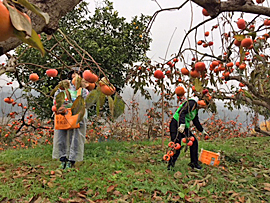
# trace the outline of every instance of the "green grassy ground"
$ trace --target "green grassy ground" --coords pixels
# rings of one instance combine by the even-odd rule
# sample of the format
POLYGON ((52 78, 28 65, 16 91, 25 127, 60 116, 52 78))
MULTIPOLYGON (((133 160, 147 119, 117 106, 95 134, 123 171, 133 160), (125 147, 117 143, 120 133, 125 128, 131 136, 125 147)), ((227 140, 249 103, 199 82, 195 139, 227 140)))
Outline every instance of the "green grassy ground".
POLYGON ((187 165, 189 161, 189 152, 182 153, 176 164, 174 171, 167 171, 166 163, 161 160, 167 149, 161 149, 161 141, 151 142, 107 142, 86 144, 84 161, 76 164, 76 169, 68 170, 58 170, 59 161, 51 159, 52 146, 41 146, 35 149, 21 150, 9 150, 0 153, 0 202, 101 202, 270 202, 270 150, 269 137, 240 138, 228 140, 204 141, 199 141, 199 147, 208 150, 221 153, 221 163, 217 168, 203 164, 203 169, 199 172, 191 170, 187 165))

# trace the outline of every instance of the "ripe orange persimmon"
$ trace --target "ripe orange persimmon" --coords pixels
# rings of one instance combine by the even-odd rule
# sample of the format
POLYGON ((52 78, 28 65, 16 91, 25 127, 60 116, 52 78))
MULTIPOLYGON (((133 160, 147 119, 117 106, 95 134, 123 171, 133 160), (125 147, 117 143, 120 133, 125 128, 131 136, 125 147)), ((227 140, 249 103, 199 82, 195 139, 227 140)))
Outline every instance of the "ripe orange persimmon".
POLYGON ((200 100, 196 103, 198 103, 198 105, 203 107, 207 105, 206 104, 204 100, 200 100))
POLYGON ((205 36, 209 36, 209 31, 206 31, 205 34, 205 36))
POLYGON ((265 26, 269 26, 270 24, 270 20, 269 19, 265 19, 264 22, 264 24, 265 26))
POLYGON ((98 80, 98 76, 94 74, 89 70, 85 70, 83 73, 83 77, 87 82, 92 83, 96 83, 98 80))
POLYGON ((179 87, 176 87, 175 91, 176 95, 181 96, 182 96, 186 93, 185 89, 181 86, 177 86, 179 87))
POLYGON ((176 63, 180 60, 178 58, 174 58, 173 61, 174 62, 176 63))
POLYGON ((174 148, 174 142, 169 142, 168 145, 168 147, 173 148, 174 148))
POLYGON ((187 142, 186 138, 182 138, 182 142, 185 143, 187 142))
POLYGON ((238 19, 237 24, 238 28, 243 30, 244 29, 246 28, 246 23, 244 19, 238 19))
POLYGON ((212 64, 214 67, 218 66, 219 64, 219 62, 217 61, 213 61, 212 64))
POLYGON ((190 72, 191 77, 196 78, 198 78, 200 75, 201 74, 197 71, 195 70, 190 72))
POLYGON ((105 95, 109 95, 109 96, 114 94, 116 90, 115 87, 110 87, 107 85, 102 85, 101 87, 100 85, 101 92, 105 94, 105 95))
POLYGON ((240 87, 244 87, 245 85, 244 84, 240 82, 239 85, 240 87))
POLYGON ((239 41, 235 39, 234 41, 234 45, 239 47, 241 45, 241 41, 239 41))
POLYGON ((29 79, 30 80, 34 82, 39 80, 39 76, 35 73, 31 73, 33 74, 30 74, 29 79))
POLYGON ((205 63, 203 62, 197 62, 195 65, 196 72, 197 71, 204 71, 206 66, 205 67, 205 63))
POLYGON ((4 41, 11 37, 12 37, 14 28, 11 22, 10 15, 8 10, 3 4, 1 0, 0 2, 0 34, 0 41, 4 41))
POLYGON ((4 99, 5 102, 9 104, 13 103, 14 101, 12 98, 8 97, 4 99))
POLYGON ((53 106, 52 107, 52 111, 55 112, 57 111, 57 109, 55 105, 53 106))
POLYGON ((164 162, 165 161, 169 161, 170 160, 170 156, 167 154, 166 153, 163 157, 164 162))
POLYGON ((225 65, 228 67, 233 67, 234 63, 233 65, 233 62, 230 62, 225 65))
POLYGON ((205 8, 202 9, 202 14, 205 16, 209 16, 209 14, 205 8))
POLYGON ((193 144, 194 143, 190 140, 187 144, 188 146, 192 146, 193 144))
POLYGON ((184 68, 181 69, 181 73, 184 75, 189 75, 189 70, 188 69, 184 67, 184 68))
POLYGON ((195 138, 194 137, 190 137, 190 139, 193 143, 195 140, 195 138))
POLYGON ((154 73, 154 77, 158 79, 160 79, 164 78, 164 75, 162 71, 160 70, 156 70, 154 73))
POLYGON ((242 63, 239 67, 240 70, 242 70, 246 69, 246 64, 244 63, 242 63))
POLYGON ((256 4, 257 2, 259 4, 264 2, 266 0, 256 0, 256 4))
POLYGON ((58 73, 59 72, 55 69, 50 69, 46 70, 46 75, 49 77, 56 77, 58 73))
POLYGON ((241 46, 247 48, 249 48, 253 43, 252 39, 250 38, 246 38, 241 41, 241 46))
POLYGON ((174 154, 175 153, 171 150, 166 153, 170 156, 173 156, 174 154))
POLYGON ((91 91, 92 90, 94 89, 96 85, 94 84, 96 83, 89 83, 86 87, 86 89, 91 91))
POLYGON ((176 150, 179 150, 181 147, 182 146, 178 143, 177 142, 174 146, 175 151, 176 150))

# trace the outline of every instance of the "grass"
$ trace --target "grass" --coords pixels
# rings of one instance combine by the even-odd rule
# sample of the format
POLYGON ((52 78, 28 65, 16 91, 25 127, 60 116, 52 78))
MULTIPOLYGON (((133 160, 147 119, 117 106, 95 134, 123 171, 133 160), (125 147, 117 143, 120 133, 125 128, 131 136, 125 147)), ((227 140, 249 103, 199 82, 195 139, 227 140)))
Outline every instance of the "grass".
POLYGON ((251 137, 226 140, 200 141, 199 147, 208 150, 221 153, 221 163, 217 168, 203 164, 203 170, 198 172, 190 169, 187 165, 190 161, 188 152, 182 152, 176 164, 174 171, 167 171, 166 163, 161 160, 168 147, 161 149, 161 141, 125 142, 118 142, 114 141, 85 144, 84 162, 76 163, 76 169, 68 170, 57 170, 60 162, 51 158, 52 146, 48 145, 26 150, 8 150, 0 153, 0 202, 10 201, 19 202, 93 202, 238 202, 270 202, 270 150, 269 137, 251 137))

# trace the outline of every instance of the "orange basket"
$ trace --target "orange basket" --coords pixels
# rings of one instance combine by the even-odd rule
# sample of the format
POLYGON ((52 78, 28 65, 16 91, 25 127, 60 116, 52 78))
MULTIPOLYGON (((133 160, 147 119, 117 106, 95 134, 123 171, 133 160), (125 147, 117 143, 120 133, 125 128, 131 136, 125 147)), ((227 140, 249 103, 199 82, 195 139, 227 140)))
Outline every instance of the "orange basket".
POLYGON ((208 165, 215 166, 219 165, 220 163, 220 153, 216 153, 202 149, 201 150, 199 158, 199 161, 208 165))

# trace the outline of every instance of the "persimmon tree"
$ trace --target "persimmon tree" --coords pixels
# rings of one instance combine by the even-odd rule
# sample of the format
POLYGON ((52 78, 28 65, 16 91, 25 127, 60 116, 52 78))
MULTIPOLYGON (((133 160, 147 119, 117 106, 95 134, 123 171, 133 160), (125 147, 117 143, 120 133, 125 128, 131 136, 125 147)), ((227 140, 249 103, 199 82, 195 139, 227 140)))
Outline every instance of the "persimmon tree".
MULTIPOLYGON (((49 118, 52 114, 51 108, 53 94, 58 87, 67 88, 68 86, 65 80, 69 71, 73 67, 79 67, 81 71, 90 71, 96 74, 100 81, 89 81, 94 85, 89 95, 86 99, 86 105, 88 109, 94 105, 96 109, 96 113, 99 114, 101 108, 105 108, 105 114, 110 109, 110 118, 117 118, 123 110, 123 102, 117 93, 112 100, 111 96, 116 90, 112 90, 114 85, 119 93, 124 85, 126 72, 130 65, 137 61, 141 61, 145 60, 145 51, 149 49, 150 38, 142 35, 149 18, 143 15, 139 17, 134 17, 130 23, 126 22, 124 18, 118 16, 118 12, 113 9, 113 4, 108 1, 104 1, 104 6, 96 9, 94 15, 90 17, 87 8, 87 3, 83 2, 72 11, 59 21, 59 29, 52 35, 47 35, 41 34, 42 43, 46 53, 44 57, 40 57, 39 51, 26 44, 22 44, 15 49, 15 54, 11 56, 9 61, 13 61, 13 67, 16 71, 6 74, 19 82, 19 88, 23 88, 26 93, 23 95, 27 98, 29 106, 37 107, 34 111, 42 118, 49 118), (109 101, 105 103, 106 94, 109 101), (47 73, 52 70, 57 73, 47 73), (35 90, 34 94, 31 90, 35 90), (95 86, 98 86, 94 91, 95 86)), ((83 74, 83 80, 77 78, 75 82, 78 87, 85 87, 86 76, 83 74)), ((60 105, 63 101, 63 94, 57 100, 60 105)))
MULTIPOLYGON (((147 92, 141 87, 146 81, 148 85, 154 84, 152 80, 144 80, 147 76, 152 74, 160 66, 164 68, 165 74, 169 72, 166 83, 168 88, 165 91, 171 92, 171 85, 182 83, 188 91, 188 97, 192 94, 199 97, 207 91, 211 97, 223 100, 226 107, 232 110, 234 107, 239 108, 244 105, 252 109, 255 115, 259 114, 268 118, 270 108, 269 89, 270 91, 269 78, 270 71, 269 66, 269 57, 268 53, 269 45, 268 41, 269 37, 269 22, 268 18, 270 9, 267 1, 236 0, 226 1, 207 0, 201 1, 193 0, 191 1, 186 1, 177 7, 161 9, 154 13, 146 31, 147 34, 150 30, 159 13, 170 11, 182 11, 189 6, 201 6, 201 12, 195 15, 201 15, 201 20, 194 26, 189 29, 183 37, 178 51, 173 54, 171 58, 154 65, 150 63, 146 64, 141 64, 145 67, 135 67, 134 70, 138 73, 133 75, 138 79, 131 81, 136 91, 141 90, 147 97, 147 92), (171 61, 176 58, 180 60, 181 67, 176 68, 171 61)), ((269 133, 261 130, 256 124, 255 130, 269 136, 269 133)), ((212 106, 213 110, 216 108, 212 106)))

